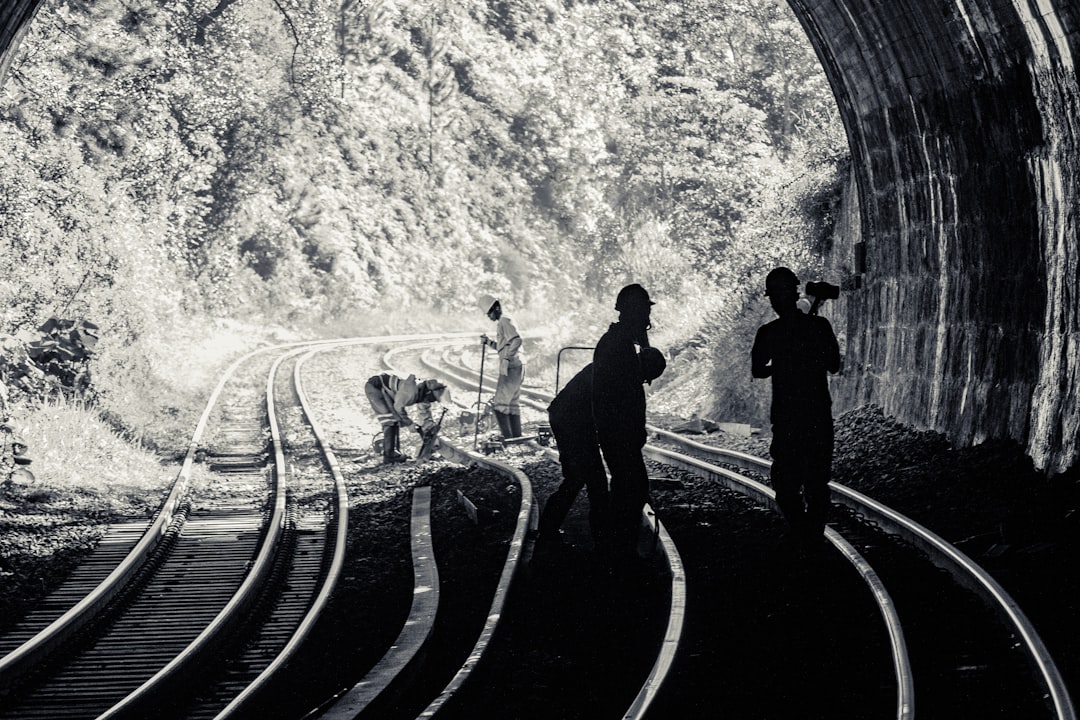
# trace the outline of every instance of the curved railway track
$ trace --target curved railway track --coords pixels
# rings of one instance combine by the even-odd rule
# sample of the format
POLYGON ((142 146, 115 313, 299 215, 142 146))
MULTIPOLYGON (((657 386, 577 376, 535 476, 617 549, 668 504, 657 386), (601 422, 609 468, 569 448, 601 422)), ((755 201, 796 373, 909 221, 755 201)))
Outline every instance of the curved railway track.
MULTIPOLYGON (((687 594, 694 595, 686 586, 691 570, 684 571, 675 543, 664 526, 657 520, 651 507, 646 506, 643 511, 643 535, 655 534, 659 541, 656 545, 666 562, 666 573, 671 577, 669 615, 663 641, 648 679, 623 717, 644 717, 657 699, 672 692, 661 690, 670 673, 676 666, 678 649, 683 640, 684 631, 690 634, 697 632, 693 625, 684 628, 687 594)), ((908 661, 901 628, 887 592, 865 559, 836 533, 831 533, 831 540, 867 585, 888 628, 889 642, 896 681, 896 718, 911 718, 912 699, 910 689, 908 661)), ((464 383, 478 381, 478 373, 463 366, 460 362, 452 363, 444 353, 441 366, 429 360, 424 361, 433 370, 441 370, 453 379, 464 383)), ((529 397, 523 401, 536 409, 544 409, 551 396, 545 393, 526 390, 523 394, 529 397)), ((772 492, 763 488, 762 498, 772 492)), ((552 453, 556 462, 557 454, 552 453)))
MULTIPOLYGON (((832 492, 839 512, 825 538, 858 570, 874 596, 891 645, 896 686, 895 717, 914 717, 916 688, 920 688, 921 708, 935 716, 957 717, 972 713, 1004 712, 1013 716, 1075 718, 1073 705, 1056 666, 1034 628, 1005 590, 974 562, 932 532, 875 501, 834 483, 832 492), (905 626, 913 636, 914 670, 909 657, 905 626), (887 588, 901 596, 904 612, 900 614, 887 588), (870 562, 880 565, 887 584, 870 562)), ((772 490, 754 477, 768 478, 768 461, 701 445, 653 426, 654 435, 691 453, 706 453, 716 461, 749 469, 751 478, 653 446, 646 447, 647 458, 714 481, 719 480, 731 489, 772 508, 772 490)), ((525 391, 531 398, 541 401, 551 399, 545 392, 525 391)), ((457 362, 453 371, 477 375, 457 362)), ((686 571, 692 584, 693 570, 686 571)))
MULTIPOLYGON (((243 357, 227 370, 207 404, 172 492, 148 532, 105 579, 56 619, 34 618, 45 625, 0 660, 0 680, 6 695, 1 717, 139 717, 152 716, 226 717, 257 689, 298 643, 331 589, 340 558, 326 559, 327 531, 338 511, 287 499, 287 470, 275 405, 275 379, 281 364, 312 347, 419 339, 420 335, 271 347, 243 357), (207 672, 231 653, 236 657, 226 676, 194 705, 188 705, 193 683, 207 684, 207 672), (265 406, 250 399, 258 394, 245 387, 261 374, 266 374, 265 406), (257 628, 249 621, 248 613, 259 608, 257 628), (268 372, 266 354, 279 353, 268 372)), ((342 495, 326 474, 324 491, 336 506, 342 495)))
MULTIPOLYGON (((836 482, 830 484, 835 509, 831 527, 852 537, 892 575, 891 586, 905 592, 905 626, 920 633, 922 673, 918 664, 914 672, 933 700, 924 704, 933 715, 956 716, 973 712, 974 705, 983 704, 987 712, 1005 712, 1008 716, 1075 718, 1075 708, 1057 666, 1033 625, 1009 594, 985 570, 950 543, 923 526, 884 505, 836 482)), ((655 437, 690 453, 736 469, 744 469, 760 477, 766 477, 771 466, 767 460, 699 443, 655 427, 655 437)), ((716 481, 736 484, 739 490, 756 481, 736 472, 654 447, 647 454, 660 462, 675 464, 716 481)))
MULTIPOLYGON (((443 690, 417 717, 468 717, 485 716, 482 710, 477 715, 476 698, 478 688, 486 688, 492 680, 492 672, 505 672, 506 647, 497 642, 496 633, 504 637, 510 632, 503 628, 507 619, 520 611, 520 602, 511 602, 514 581, 519 579, 531 549, 531 543, 526 542, 526 531, 535 528, 536 514, 532 503, 529 479, 521 470, 510 464, 456 447, 444 441, 440 453, 453 461, 472 468, 480 467, 499 474, 522 489, 515 534, 508 542, 507 560, 494 595, 485 625, 467 658, 443 690), (495 654, 502 653, 499 660, 483 661, 493 645, 495 654), (471 679, 475 673, 480 673, 481 679, 471 679)), ((677 643, 681 614, 681 591, 674 592, 676 601, 666 623, 667 633, 657 632, 655 646, 647 651, 647 661, 636 688, 624 698, 622 707, 609 708, 608 712, 640 718, 651 703, 677 643)), ((414 370, 421 376, 434 369, 431 363, 420 356, 403 369, 408 359, 397 361, 397 356, 420 355, 431 346, 423 345, 398 347, 386 354, 388 369, 402 375, 414 370)), ((323 716, 334 718, 355 717, 347 694, 323 716)), ((681 589, 681 574, 678 570, 678 558, 673 545, 666 541, 663 546, 670 555, 676 569, 673 575, 676 587, 681 589)), ((626 657, 611 656, 608 661, 625 661, 626 657)), ((458 377, 458 383, 467 386, 467 381, 458 377)), ((547 407, 533 402, 537 410, 547 407)), ((445 370, 439 369, 440 377, 445 377, 445 370)), ((665 595, 663 602, 668 605, 670 599, 665 595)))
MULTIPOLYGON (((229 384, 245 380, 234 376, 241 363, 233 366, 215 392, 213 400, 222 400, 221 428, 211 462, 213 469, 196 499, 188 495, 195 448, 210 420, 211 401, 204 414, 170 501, 177 510, 162 512, 171 521, 163 530, 164 542, 149 534, 143 540, 152 547, 150 565, 134 554, 118 567, 137 576, 138 584, 121 587, 121 582, 106 590, 119 600, 101 614, 104 620, 78 643, 49 659, 50 671, 5 705, 5 717, 96 717, 112 715, 129 698, 145 696, 146 684, 191 644, 213 621, 245 579, 247 568, 258 554, 262 535, 273 544, 284 519, 284 498, 267 467, 265 409, 244 402, 228 403, 229 384), (272 529, 264 534, 264 524, 272 529)), ((32 641, 4 659, 13 667, 35 647, 32 641)), ((64 632, 64 625, 53 624, 44 633, 64 632)))
MULTIPOLYGON (((668 578, 666 620, 658 649, 653 654, 652 664, 638 691, 621 716, 627 720, 644 717, 655 699, 670 670, 682 636, 686 599, 685 576, 681 558, 675 544, 650 507, 646 506, 642 514, 642 532, 657 539, 654 549, 657 560, 668 578)), ((443 376, 449 375, 451 379, 469 390, 480 390, 482 377, 460 363, 452 365, 444 352, 437 363, 426 356, 421 357, 422 365, 443 376)), ((551 396, 527 389, 522 392, 522 404, 545 415, 551 396)), ((545 448, 544 453, 551 460, 558 463, 558 453, 545 448)))
MULTIPOLYGON (((472 561, 461 563, 451 556, 472 552, 469 547, 440 546, 440 528, 430 528, 426 510, 438 500, 445 507, 449 485, 438 480, 439 470, 420 471, 416 492, 423 502, 414 504, 412 549, 414 569, 413 605, 397 638, 378 662, 353 685, 338 692, 306 716, 335 719, 361 717, 396 718, 430 717, 443 711, 444 706, 454 698, 486 651, 500 619, 532 517, 531 485, 521 471, 495 463, 485 463, 487 475, 479 479, 481 484, 492 485, 491 478, 499 475, 515 487, 515 500, 499 510, 506 511, 502 520, 472 533, 460 533, 454 537, 462 546, 476 542, 499 545, 501 549, 487 554, 494 559, 482 563, 486 570, 472 561), (434 562, 434 554, 449 570, 447 579, 434 562), (463 565, 471 568, 462 572, 463 565)), ((382 356, 385 367, 394 373, 405 374, 393 365, 394 349, 382 356)), ((469 464, 469 459, 447 444, 442 454, 469 464)))
MULTIPOLYGON (((1002 713, 1016 717, 1076 718, 1071 699, 1038 633, 1001 586, 959 551, 920 525, 845 487, 833 484, 835 511, 825 538, 836 551, 808 569, 788 564, 766 538, 778 528, 776 513, 755 513, 754 507, 773 508, 767 461, 689 441, 652 426, 655 441, 644 449, 654 476, 653 505, 642 513, 647 536, 657 538, 650 572, 604 598, 626 608, 618 592, 639 596, 645 615, 619 615, 619 632, 635 636, 633 643, 599 641, 587 660, 602 667, 636 667, 588 716, 629 718, 691 716, 724 709, 739 692, 718 679, 718 668, 744 674, 743 665, 772 662, 771 652, 816 653, 829 648, 823 666, 800 680, 785 679, 784 662, 739 706, 772 717, 889 716, 907 720, 919 713, 952 718, 1002 713), (731 647, 726 631, 739 638, 754 627, 771 651, 731 647), (728 571, 712 572, 737 536, 743 545, 728 571), (702 488, 720 488, 727 496, 710 496, 705 514, 691 507, 702 488), (735 602, 745 595, 762 607, 749 611, 735 602), (781 688, 777 698, 762 697, 763 688, 781 688), (778 711, 802 700, 794 715, 778 711)), ((7 642, 19 646, 0 658, 0 687, 8 688, 0 718, 231 717, 253 712, 265 717, 273 678, 281 676, 326 605, 344 560, 347 501, 338 461, 304 392, 302 367, 311 356, 351 344, 409 342, 384 356, 391 371, 440 376, 475 391, 479 377, 460 356, 451 357, 472 334, 308 342, 251 353, 229 368, 207 404, 172 492, 149 529, 114 569, 108 548, 130 548, 136 530, 121 525, 98 559, 76 573, 52 612, 32 615, 7 642), (265 375, 265 405, 252 402, 250 387, 265 375), (292 365, 291 383, 280 369, 292 365)), ((364 678, 310 713, 309 717, 477 717, 508 711, 514 717, 543 717, 554 706, 585 713, 573 698, 549 705, 559 680, 550 676, 551 690, 522 690, 514 657, 543 642, 528 614, 577 612, 604 626, 602 577, 592 598, 560 590, 531 558, 536 514, 529 473, 558 473, 549 449, 521 444, 497 459, 444 442, 440 454, 470 472, 485 472, 517 487, 518 500, 504 528, 505 555, 491 589, 469 595, 476 617, 466 634, 439 625, 439 575, 427 512, 441 484, 416 488, 413 513, 414 604, 397 640, 364 678), (388 704, 385 698, 411 695, 409 703, 388 704)), ((525 387, 522 404, 544 421, 551 395, 525 387)), ((596 566, 580 565, 576 579, 587 593, 596 566)))

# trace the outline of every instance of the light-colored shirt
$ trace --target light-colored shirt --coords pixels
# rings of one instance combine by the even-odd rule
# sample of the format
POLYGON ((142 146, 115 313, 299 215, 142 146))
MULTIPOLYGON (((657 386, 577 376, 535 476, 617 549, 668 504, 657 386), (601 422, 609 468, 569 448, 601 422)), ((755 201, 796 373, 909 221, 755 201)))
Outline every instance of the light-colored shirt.
POLYGON ((501 360, 507 361, 508 365, 513 366, 521 365, 523 361, 520 352, 522 340, 511 319, 504 313, 497 322, 497 333, 493 345, 501 360))

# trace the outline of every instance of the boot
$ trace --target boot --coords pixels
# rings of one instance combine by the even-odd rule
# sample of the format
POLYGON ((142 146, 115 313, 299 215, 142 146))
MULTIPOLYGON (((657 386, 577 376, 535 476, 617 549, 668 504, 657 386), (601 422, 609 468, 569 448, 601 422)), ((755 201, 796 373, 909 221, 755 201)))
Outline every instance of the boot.
POLYGON ((389 463, 402 462, 407 458, 398 451, 399 435, 399 428, 395 425, 390 425, 385 428, 383 432, 383 463, 389 463))
POLYGON ((391 462, 390 457, 394 450, 393 445, 393 426, 385 426, 383 429, 381 447, 383 462, 386 463, 391 462))
POLYGON ((520 414, 508 414, 509 424, 511 433, 511 437, 522 437, 521 428, 521 419, 520 414))
POLYGON ((505 413, 497 410, 493 411, 499 426, 502 437, 507 438, 511 437, 511 432, 509 416, 505 413))

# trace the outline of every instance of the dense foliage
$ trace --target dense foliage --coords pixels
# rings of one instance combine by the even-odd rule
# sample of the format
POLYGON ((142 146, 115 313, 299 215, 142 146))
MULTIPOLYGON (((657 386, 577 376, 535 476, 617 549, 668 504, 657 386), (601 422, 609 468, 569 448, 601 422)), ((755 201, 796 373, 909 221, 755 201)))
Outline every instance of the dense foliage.
POLYGON ((198 325, 228 317, 296 326, 364 318, 383 328, 428 311, 475 320, 474 297, 490 292, 537 318, 565 317, 564 323, 605 322, 613 292, 632 278, 669 303, 657 307, 657 325, 672 345, 688 340, 710 364, 756 317, 748 294, 773 262, 812 268, 844 145, 827 85, 797 22, 782 0, 588 1, 486 0, 51 0, 39 12, 0 95, 0 294, 0 334, 33 329, 55 314, 101 325, 95 382, 101 402, 114 410, 132 399, 198 325))

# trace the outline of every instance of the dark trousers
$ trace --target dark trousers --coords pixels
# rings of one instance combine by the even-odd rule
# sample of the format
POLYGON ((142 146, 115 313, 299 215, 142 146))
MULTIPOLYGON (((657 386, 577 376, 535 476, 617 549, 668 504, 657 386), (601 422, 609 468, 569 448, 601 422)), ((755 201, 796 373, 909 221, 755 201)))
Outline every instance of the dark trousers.
POLYGON ((611 476, 610 485, 610 507, 613 550, 617 556, 629 558, 636 552, 637 541, 641 520, 641 512, 648 499, 648 476, 640 444, 626 441, 623 437, 599 434, 601 450, 611 476))
POLYGON ((787 426, 773 426, 773 438, 770 449, 772 460, 771 479, 779 508, 794 532, 809 540, 820 537, 824 530, 830 504, 830 492, 828 486, 830 479, 834 440, 831 418, 826 422, 787 426))
POLYGON ((582 487, 586 488, 589 501, 589 523, 593 539, 600 539, 607 531, 608 500, 608 483, 595 431, 590 427, 577 427, 561 425, 552 421, 551 428, 559 453, 563 479, 558 489, 547 499, 539 524, 541 535, 554 535, 562 524, 582 487))

